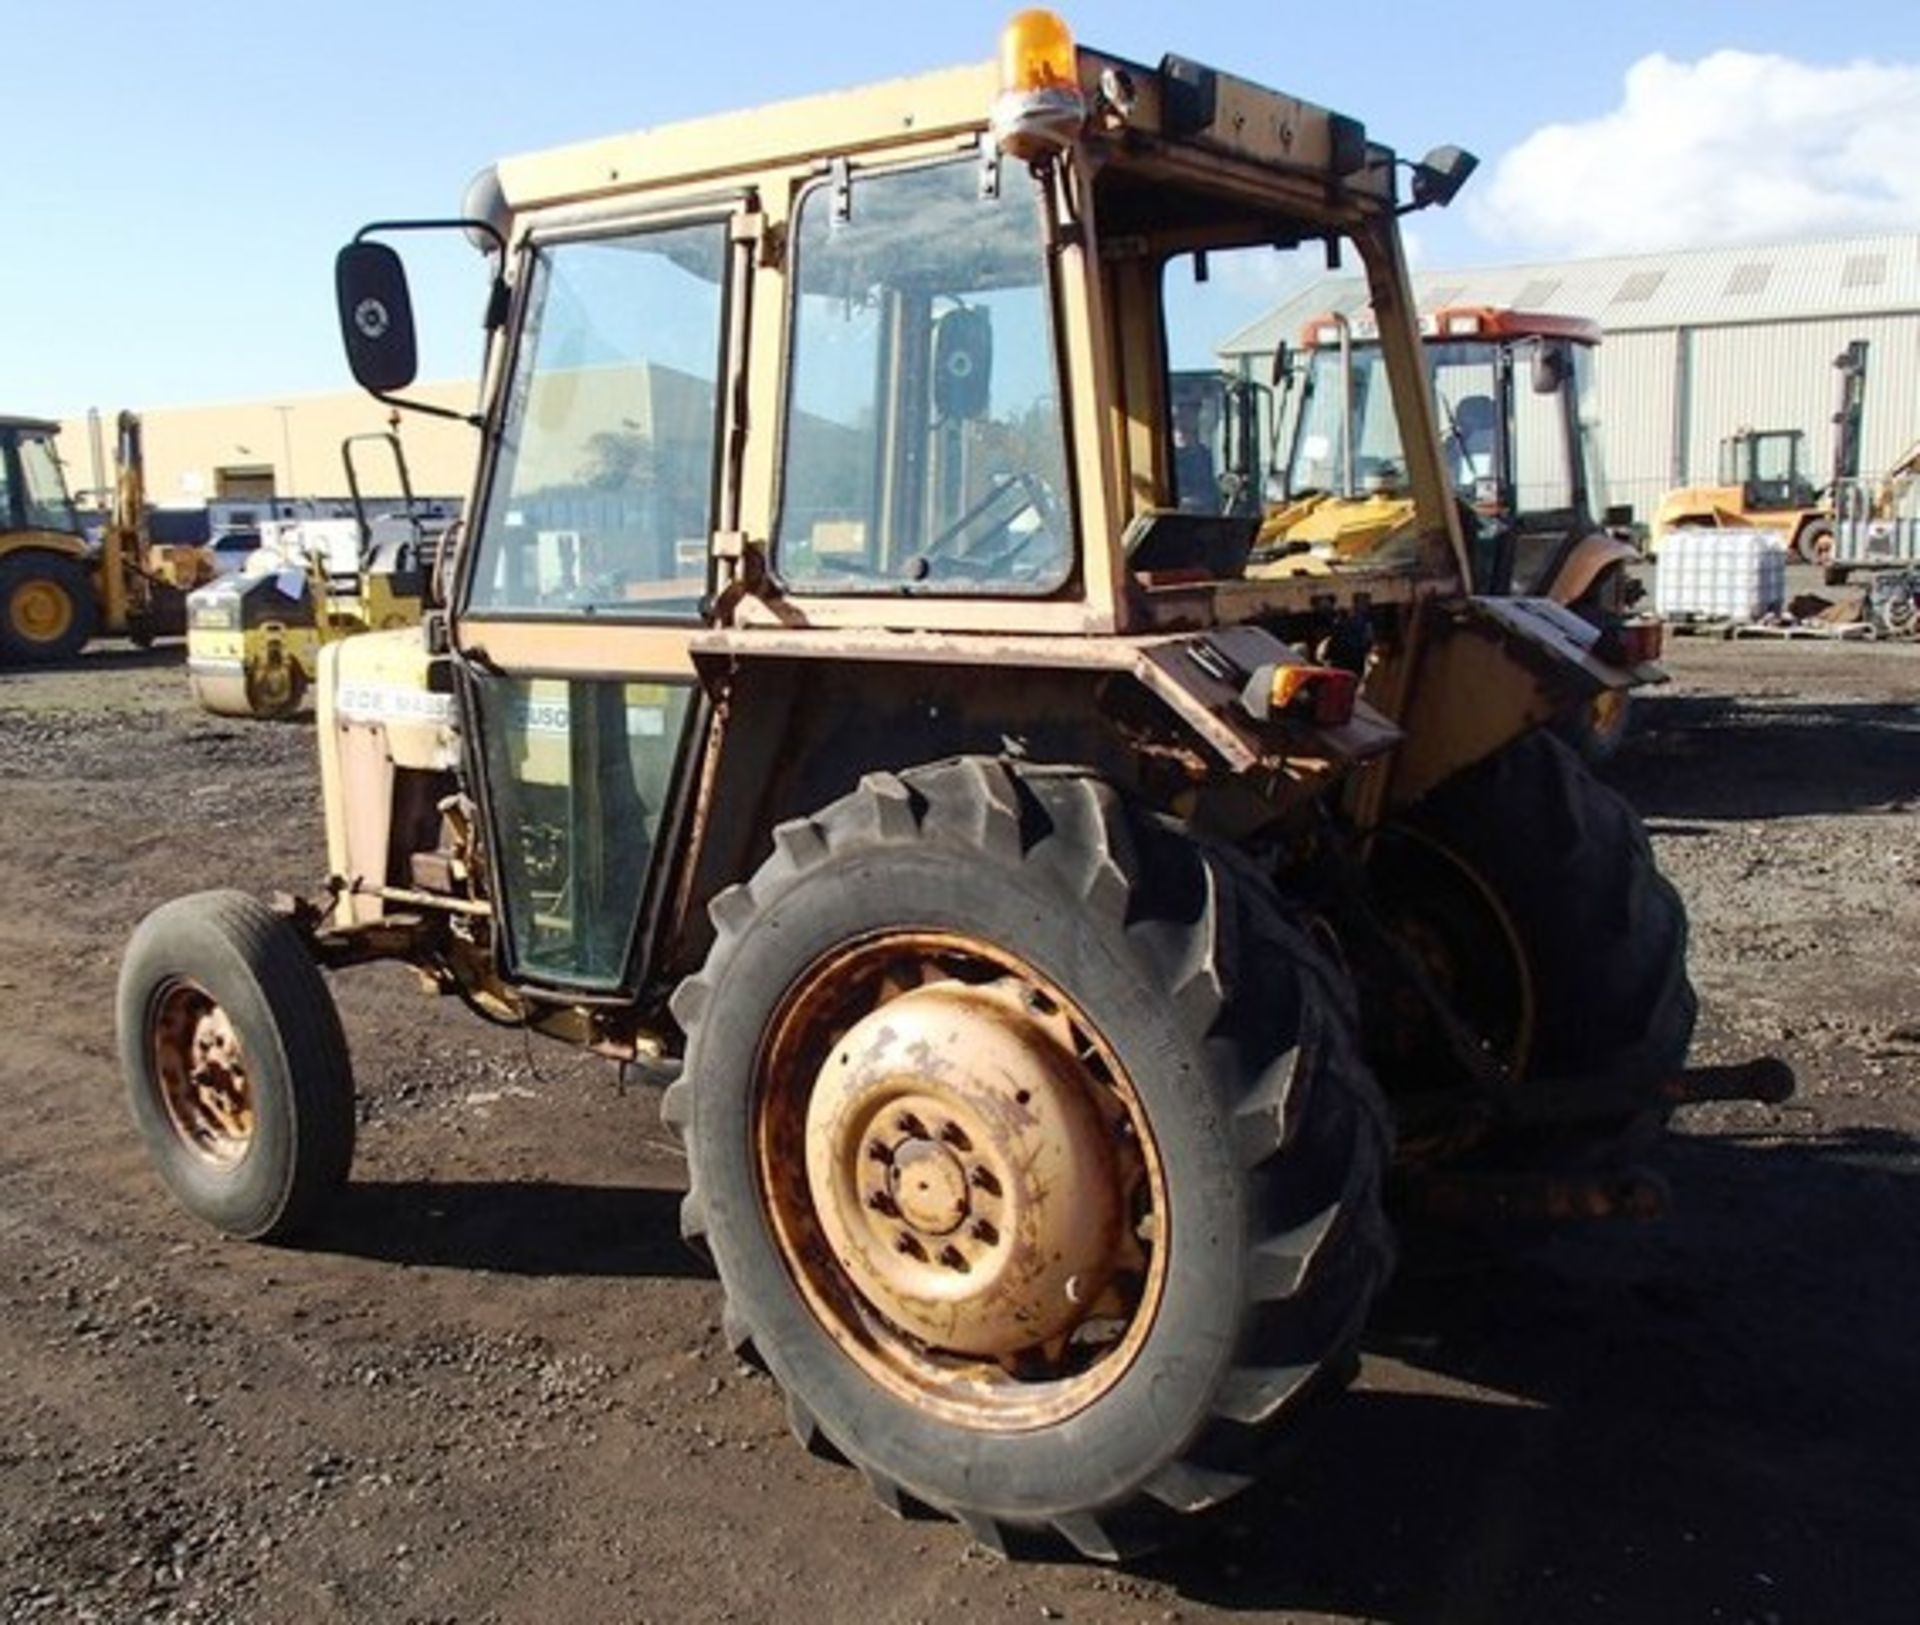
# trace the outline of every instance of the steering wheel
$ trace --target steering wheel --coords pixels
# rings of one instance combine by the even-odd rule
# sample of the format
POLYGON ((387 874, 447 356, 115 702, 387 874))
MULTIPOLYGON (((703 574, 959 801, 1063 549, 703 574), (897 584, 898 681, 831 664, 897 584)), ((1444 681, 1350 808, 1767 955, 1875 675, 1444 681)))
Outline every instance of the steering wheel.
POLYGON ((1064 509, 1047 481, 1024 470, 992 488, 906 562, 910 570, 917 564, 927 567, 928 574, 936 561, 945 573, 973 580, 989 579, 1005 574, 1011 566, 1043 540, 1053 548, 1064 533, 1064 509), (1008 504, 1010 491, 1018 491, 1025 499, 1008 507, 1005 517, 964 552, 955 551, 955 545, 976 522, 998 504, 1008 504), (997 547, 995 541, 1010 534, 1013 523, 1030 509, 1040 521, 1031 531, 997 547))

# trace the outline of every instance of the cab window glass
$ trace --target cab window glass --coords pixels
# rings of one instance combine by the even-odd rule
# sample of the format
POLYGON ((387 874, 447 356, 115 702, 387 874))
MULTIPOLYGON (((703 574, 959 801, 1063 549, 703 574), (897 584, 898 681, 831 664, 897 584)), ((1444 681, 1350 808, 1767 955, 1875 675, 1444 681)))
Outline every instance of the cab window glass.
POLYGON ((1449 344, 1427 341, 1422 348, 1433 384, 1443 462, 1457 496, 1486 514, 1495 514, 1502 508, 1505 471, 1502 443, 1505 432, 1500 404, 1503 396, 1491 347, 1482 343, 1449 344))
POLYGON ((478 680, 487 781, 499 837, 496 858, 512 955, 518 970, 543 979, 605 989, 621 982, 671 796, 692 694, 685 682, 624 682, 482 675, 478 680))
POLYGON ((825 182, 803 195, 795 227, 792 266, 795 294, 775 559, 786 588, 796 593, 939 592, 1038 594, 1060 587, 1071 567, 1065 449, 1040 219, 1033 185, 1016 165, 1007 166, 998 196, 982 196, 979 162, 968 160, 853 177, 844 194, 825 182))
POLYGON ((23 481, 24 517, 27 527, 63 532, 72 532, 76 527, 63 474, 51 444, 47 440, 28 437, 19 446, 23 481))
POLYGON ((1512 459, 1516 509, 1521 514, 1562 513, 1573 508, 1573 446, 1570 440, 1570 399, 1567 393, 1572 367, 1565 345, 1557 345, 1554 353, 1559 356, 1560 385, 1544 394, 1534 386, 1534 347, 1525 347, 1516 352, 1512 392, 1514 411, 1512 459))
POLYGON ((725 223, 713 220, 609 238, 542 246, 535 251, 525 303, 526 312, 467 603, 471 610, 679 617, 696 616, 705 590, 714 480, 726 245, 725 223))

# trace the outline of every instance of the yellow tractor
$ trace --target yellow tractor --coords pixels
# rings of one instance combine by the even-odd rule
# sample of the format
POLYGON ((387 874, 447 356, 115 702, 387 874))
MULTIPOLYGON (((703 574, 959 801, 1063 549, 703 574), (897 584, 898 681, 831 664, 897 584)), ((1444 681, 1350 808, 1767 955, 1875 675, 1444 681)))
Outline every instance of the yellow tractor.
POLYGON ((269 718, 290 717, 300 711, 317 673, 321 648, 356 633, 418 625, 447 521, 437 508, 416 501, 399 437, 390 433, 350 436, 341 447, 354 512, 352 518, 270 521, 263 528, 263 540, 242 570, 193 591, 188 600, 187 656, 190 686, 199 705, 215 714, 269 718), (375 512, 362 494, 354 448, 369 443, 385 445, 394 457, 401 497, 399 506, 375 512))
POLYGON ((125 636, 142 643, 185 631, 184 594, 212 575, 212 562, 203 547, 154 545, 147 530, 139 419, 134 414, 120 414, 115 491, 99 543, 90 543, 72 500, 55 447, 58 424, 41 419, 0 416, 0 663, 57 661, 75 656, 96 635, 125 636))
MULTIPOLYGON (((1451 147, 1404 167, 1355 120, 1180 56, 1145 65, 1078 45, 1059 17, 1029 10, 1010 22, 995 62, 500 162, 474 188, 463 223, 487 253, 487 351, 477 479, 442 610, 322 649, 315 695, 329 854, 309 900, 276 908, 229 890, 168 902, 135 930, 120 973, 119 1049, 132 1115, 169 1190, 223 1233, 273 1241, 324 1228, 355 1147, 352 1067, 323 969, 393 959, 486 1017, 597 1051, 654 1080, 688 1158, 681 1228, 719 1273, 727 1336, 771 1374, 802 1442, 851 1463, 894 1509, 933 1508, 1000 1550, 1042 1536, 1106 1561, 1143 1549, 1277 1470, 1317 1402, 1344 1385, 1395 1253, 1383 1192, 1393 1166, 1406 1204, 1501 1217, 1648 1212, 1659 1194, 1629 1153, 1677 1101, 1781 1092, 1778 1066, 1690 1071, 1684 911, 1629 808, 1544 727, 1571 704, 1632 682, 1631 658, 1547 599, 1477 592, 1409 295, 1399 215, 1452 198, 1469 162, 1451 147), (1365 269, 1413 519, 1391 549, 1345 553, 1312 578, 1249 575, 1260 516, 1182 510, 1166 303, 1269 265, 1279 243, 1309 260, 1343 249, 1365 269)), ((342 331, 359 382, 401 405, 417 371, 413 305, 393 233, 424 221, 367 227, 335 264, 342 331)))
POLYGON ((1681 487, 1667 492, 1658 504, 1649 539, 1649 554, 1657 557, 1664 539, 1674 531, 1704 528, 1756 529, 1776 534, 1791 555, 1822 568, 1828 585, 1843 583, 1847 571, 1835 568, 1837 499, 1851 495, 1857 508, 1869 344, 1858 338, 1833 359, 1838 395, 1832 421, 1831 481, 1823 487, 1813 484, 1802 430, 1742 428, 1719 442, 1717 484, 1681 487))
POLYGON ((1831 563, 1834 537, 1833 509, 1822 491, 1813 484, 1808 471, 1803 432, 1796 429, 1758 430, 1744 427, 1720 442, 1718 480, 1715 484, 1676 488, 1664 494, 1656 510, 1648 549, 1657 557, 1662 542, 1673 531, 1704 528, 1758 529, 1775 533, 1794 556, 1825 567, 1831 563))

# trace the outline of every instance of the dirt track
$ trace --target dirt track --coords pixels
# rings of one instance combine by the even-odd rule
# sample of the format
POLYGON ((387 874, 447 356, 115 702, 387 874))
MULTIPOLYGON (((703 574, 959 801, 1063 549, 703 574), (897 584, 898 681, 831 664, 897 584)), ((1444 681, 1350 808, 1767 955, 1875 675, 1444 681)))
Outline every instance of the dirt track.
POLYGON ((1641 807, 1693 912, 1704 1060, 1777 1050, 1800 1069, 1801 1095, 1787 1106, 1696 1109, 1662 1156, 1679 1210, 1665 1225, 1586 1232, 1519 1260, 1405 1272, 1383 1308, 1359 1389, 1327 1418, 1299 1477, 1245 1501, 1197 1547, 1134 1572, 994 1562, 945 1523, 895 1523, 846 1474, 792 1445, 775 1391, 724 1353, 717 1286, 677 1240, 678 1160, 645 1091, 622 1095, 609 1068, 487 1027, 383 967, 336 979, 365 1105, 356 1183, 310 1251, 272 1251, 215 1241, 165 1201, 123 1116, 112 1055, 112 991, 121 941, 147 907, 199 887, 308 888, 322 870, 309 728, 217 722, 189 709, 176 656, 104 650, 65 672, 0 675, 0 1451, 0 1619, 1199 1620, 1233 1614, 1314 1619, 1912 1621, 1920 1459, 1920 647, 1683 641, 1671 650, 1676 685, 1642 705, 1642 733, 1612 774, 1641 807))

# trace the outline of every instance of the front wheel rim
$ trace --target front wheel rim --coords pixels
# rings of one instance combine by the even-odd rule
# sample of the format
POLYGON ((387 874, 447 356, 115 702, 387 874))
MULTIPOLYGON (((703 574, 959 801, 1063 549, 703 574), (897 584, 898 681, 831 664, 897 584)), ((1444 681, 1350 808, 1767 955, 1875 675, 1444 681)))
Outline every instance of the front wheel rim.
POLYGON ((1151 1331, 1165 1289, 1168 1204, 1158 1148, 1136 1091, 1111 1046, 1058 987, 1019 958, 978 940, 928 930, 880 933, 824 956, 795 981, 775 1018, 756 1073, 754 1132, 758 1194, 783 1262, 815 1322, 869 1376, 915 1409, 978 1431, 1013 1432, 1047 1426, 1093 1405, 1128 1373, 1151 1331))
POLYGON ((239 1165, 251 1147, 257 1122, 255 1089, 244 1045, 227 1012, 203 986, 183 978, 169 983, 154 998, 149 1026, 152 1067, 165 1117, 178 1142, 199 1161, 223 1173, 239 1165))
POLYGON ((69 595, 56 582, 34 578, 20 585, 13 593, 8 607, 9 617, 16 635, 33 643, 53 645, 65 637, 73 625, 75 610, 69 595))

